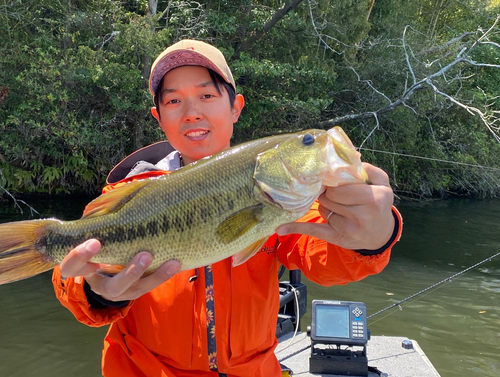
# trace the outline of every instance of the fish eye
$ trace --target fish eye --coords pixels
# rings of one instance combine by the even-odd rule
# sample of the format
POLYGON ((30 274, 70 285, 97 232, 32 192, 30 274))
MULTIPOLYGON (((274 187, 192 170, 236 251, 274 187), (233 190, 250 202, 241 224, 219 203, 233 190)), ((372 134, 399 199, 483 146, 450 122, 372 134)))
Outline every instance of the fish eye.
POLYGON ((302 141, 303 143, 303 144, 308 146, 314 144, 315 139, 314 138, 311 134, 305 134, 302 141))

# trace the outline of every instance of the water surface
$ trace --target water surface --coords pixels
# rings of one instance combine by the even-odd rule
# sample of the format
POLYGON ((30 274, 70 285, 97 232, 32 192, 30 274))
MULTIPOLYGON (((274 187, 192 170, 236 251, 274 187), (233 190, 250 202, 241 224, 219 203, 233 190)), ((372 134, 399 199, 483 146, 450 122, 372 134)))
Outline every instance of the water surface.
MULTIPOLYGON (((308 282, 308 299, 329 299, 361 301, 366 303, 369 314, 376 312, 466 268, 500 251, 500 200, 452 200, 423 203, 398 203, 405 222, 402 241, 395 247, 389 266, 380 274, 346 286, 322 287, 308 282)), ((500 376, 500 256, 493 261, 403 305, 401 310, 393 309, 371 319, 368 326, 373 335, 404 336, 416 340, 442 376, 500 376)), ((76 377, 99 376, 102 342, 106 329, 86 327, 75 320, 70 312, 60 305, 53 293, 50 272, 36 277, 0 287, 0 377, 43 377, 64 375, 76 377)), ((39 200, 28 201, 45 217, 53 216, 63 219, 78 218, 89 198, 77 199, 39 200)), ((27 210, 23 216, 10 204, 0 203, 0 222, 20 220, 27 217, 27 210)), ((310 322, 310 306, 303 322, 305 326, 310 322)))

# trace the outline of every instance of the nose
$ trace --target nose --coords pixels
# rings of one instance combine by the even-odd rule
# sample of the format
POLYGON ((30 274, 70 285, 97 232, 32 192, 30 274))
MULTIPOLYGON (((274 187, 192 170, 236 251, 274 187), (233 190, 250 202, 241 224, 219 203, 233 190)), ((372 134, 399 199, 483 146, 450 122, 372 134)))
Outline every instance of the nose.
POLYGON ((186 107, 184 115, 184 122, 191 123, 191 122, 195 122, 203 120, 203 116, 198 105, 194 99, 190 99, 186 101, 186 107))

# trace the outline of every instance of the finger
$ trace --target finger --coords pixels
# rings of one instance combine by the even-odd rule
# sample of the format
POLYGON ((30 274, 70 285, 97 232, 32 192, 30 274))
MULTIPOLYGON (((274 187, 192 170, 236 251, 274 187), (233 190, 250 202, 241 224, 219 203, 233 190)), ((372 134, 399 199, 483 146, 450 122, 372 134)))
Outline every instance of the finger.
POLYGON ((351 249, 356 249, 365 248, 363 242, 360 243, 359 237, 364 235, 356 231, 355 224, 351 222, 347 223, 339 216, 333 214, 330 218, 328 223, 291 223, 283 225, 277 228, 276 232, 280 237, 289 234, 301 234, 311 236, 341 247, 351 249))
POLYGON ((362 184, 351 184, 349 185, 345 185, 333 188, 327 188, 319 199, 321 204, 326 199, 333 203, 337 203, 345 205, 359 205, 364 204, 368 201, 373 197, 373 187, 368 185, 362 184))
POLYGON ((357 216, 358 211, 362 210, 362 205, 345 205, 333 202, 327 199, 322 199, 324 200, 320 200, 320 204, 318 208, 319 212, 323 218, 327 221, 329 216, 331 217, 334 213, 335 214, 343 218, 353 218, 357 216))
POLYGON ((276 233, 280 236, 291 234, 301 234, 310 236, 318 238, 324 240, 328 242, 333 243, 337 237, 336 230, 332 228, 329 224, 323 223, 296 223, 288 223, 280 226, 276 229, 276 233))
POLYGON ((87 241, 71 250, 61 263, 60 268, 61 274, 66 277, 84 276, 92 273, 97 270, 98 266, 89 262, 89 260, 99 252, 101 248, 99 240, 91 239, 87 241))
POLYGON ((133 287, 133 291, 130 292, 131 296, 125 299, 135 299, 152 290, 163 283, 171 278, 181 270, 181 264, 177 261, 173 260, 165 263, 161 266, 152 274, 148 276, 143 278, 133 287))
POLYGON ((371 184, 353 184, 343 185, 336 187, 328 187, 323 195, 324 197, 336 203, 340 203, 346 205, 361 205, 372 201, 375 195, 383 195, 392 196, 392 191, 388 176, 383 170, 368 163, 362 163, 369 177, 371 184))
POLYGON ((359 227, 356 221, 352 221, 346 217, 338 215, 334 213, 328 218, 328 224, 335 233, 335 237, 337 241, 343 243, 347 240, 353 241, 363 235, 356 232, 359 228, 359 227))
POLYGON ((147 252, 139 252, 123 270, 116 275, 107 279, 102 279, 101 284, 95 287, 96 290, 91 286, 95 292, 105 298, 105 299, 119 301, 117 298, 121 297, 132 285, 136 284, 153 261, 153 256, 147 252))
POLYGON ((328 205, 321 202, 326 199, 334 203, 342 204, 348 206, 362 205, 372 203, 375 201, 393 201, 393 192, 390 186, 378 185, 350 184, 352 185, 346 185, 333 188, 327 188, 326 190, 319 199, 320 203, 328 207, 328 205))
POLYGON ((368 175, 370 181, 372 185, 375 185, 390 186, 390 183, 389 178, 385 171, 375 166, 368 163, 363 163, 363 166, 368 175))
POLYGON ((332 206, 332 210, 327 209, 319 205, 319 211, 321 215, 335 232, 335 237, 339 240, 343 240, 350 236, 355 230, 357 224, 359 227, 359 214, 362 213, 362 206, 347 206, 336 204, 332 206))

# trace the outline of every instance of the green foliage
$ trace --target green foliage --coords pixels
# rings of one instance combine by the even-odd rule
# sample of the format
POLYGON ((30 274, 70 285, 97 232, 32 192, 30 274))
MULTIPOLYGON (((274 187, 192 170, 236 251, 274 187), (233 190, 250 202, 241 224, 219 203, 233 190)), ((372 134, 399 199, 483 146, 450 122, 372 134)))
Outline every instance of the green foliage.
POLYGON ((146 117, 152 101, 147 92, 147 80, 140 70, 146 59, 151 60, 166 43, 169 37, 167 28, 155 34, 146 18, 126 13, 116 7, 116 2, 99 1, 79 10, 45 7, 33 8, 32 12, 35 22, 35 34, 26 33, 26 40, 7 42, 4 48, 16 56, 15 63, 6 57, 2 59, 9 96, 2 105, 0 154, 10 167, 4 174, 7 178, 6 187, 12 190, 56 193, 81 192, 96 192, 102 185, 106 172, 128 152, 135 147, 138 130, 142 132, 142 143, 157 140, 160 135, 153 120, 146 117), (108 11, 115 12, 113 17, 104 16, 108 11))
POLYGON ((233 63, 233 71, 238 83, 239 90, 246 98, 245 116, 236 124, 236 142, 283 132, 296 132, 300 130, 317 126, 320 119, 321 111, 329 102, 329 91, 335 79, 335 73, 322 70, 312 66, 273 62, 267 59, 259 60, 243 53, 239 60, 233 63))
MULTIPOLYGON (((400 98, 412 81, 402 45, 403 29, 409 24, 405 40, 416 79, 422 79, 453 60, 462 46, 473 41, 473 34, 448 47, 439 47, 467 31, 474 32, 478 26, 490 27, 499 10, 499 1, 390 0, 382 2, 366 0, 326 0, 303 2, 263 34, 263 29, 283 6, 282 1, 220 0, 202 2, 158 0, 156 15, 149 14, 148 0, 102 0, 61 2, 52 0, 6 1, 0 8, 0 185, 13 192, 98 193, 108 171, 129 152, 164 137, 149 113, 152 102, 148 88, 149 68, 156 56, 168 45, 182 38, 204 39, 220 47, 230 63, 239 90, 246 98, 245 110, 235 128, 234 143, 273 134, 315 127, 327 119, 377 110, 400 98), (387 97, 375 92, 364 79, 387 97)), ((498 194, 500 177, 497 170, 476 167, 498 167, 500 147, 480 119, 427 89, 416 92, 403 106, 378 117, 378 127, 374 118, 340 124, 358 145, 364 142, 363 159, 386 169, 396 192, 403 195, 446 196, 451 194, 493 196, 498 194)), ((460 101, 485 110, 490 117, 499 109, 498 86, 500 69, 460 65, 435 81, 439 87, 460 101)), ((492 44, 478 46, 471 58, 476 61, 500 65, 500 49, 492 44)), ((500 43, 495 33, 492 41, 500 43)))

